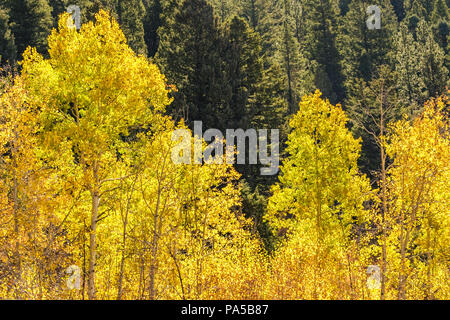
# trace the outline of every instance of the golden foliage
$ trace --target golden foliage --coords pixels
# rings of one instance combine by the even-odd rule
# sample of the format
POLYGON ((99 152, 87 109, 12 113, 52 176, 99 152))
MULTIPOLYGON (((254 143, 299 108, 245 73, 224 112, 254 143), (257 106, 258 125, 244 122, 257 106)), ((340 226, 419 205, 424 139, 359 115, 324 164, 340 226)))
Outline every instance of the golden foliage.
MULTIPOLYGON (((387 210, 383 213, 379 206, 380 190, 372 189, 367 178, 359 173, 357 163, 362 143, 348 131, 345 111, 322 98, 319 91, 303 96, 298 113, 293 116, 279 182, 272 187, 265 218, 274 232, 277 242, 275 252, 267 254, 250 218, 242 213, 240 176, 230 164, 175 164, 170 157, 176 142, 171 138, 174 130, 187 128, 182 122, 177 125, 163 113, 171 101, 165 79, 156 65, 133 53, 117 23, 105 11, 96 14, 96 21, 84 24, 79 32, 67 25, 68 14, 61 15, 58 29, 49 36, 49 57, 45 58, 29 47, 25 52, 20 76, 0 78, 0 298, 35 299, 253 299, 379 299, 376 279, 367 274, 367 266, 380 264, 381 251, 386 250, 386 269, 381 277, 386 280, 386 299, 449 299, 449 214, 450 198, 448 97, 428 101, 422 115, 410 121, 406 118, 392 125, 391 133, 382 139, 392 162, 387 172, 387 210), (81 290, 68 289, 68 266, 77 266, 81 273, 81 290), (387 237, 381 239, 381 229, 387 237)), ((191 137, 191 148, 198 141, 191 137)))

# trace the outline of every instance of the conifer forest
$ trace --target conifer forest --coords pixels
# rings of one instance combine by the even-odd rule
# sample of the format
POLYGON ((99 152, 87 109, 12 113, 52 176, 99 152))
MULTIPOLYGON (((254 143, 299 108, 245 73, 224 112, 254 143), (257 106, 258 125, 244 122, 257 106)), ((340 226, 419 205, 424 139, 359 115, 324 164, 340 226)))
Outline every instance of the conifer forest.
POLYGON ((450 296, 450 0, 0 0, 0 300, 448 300, 450 296))

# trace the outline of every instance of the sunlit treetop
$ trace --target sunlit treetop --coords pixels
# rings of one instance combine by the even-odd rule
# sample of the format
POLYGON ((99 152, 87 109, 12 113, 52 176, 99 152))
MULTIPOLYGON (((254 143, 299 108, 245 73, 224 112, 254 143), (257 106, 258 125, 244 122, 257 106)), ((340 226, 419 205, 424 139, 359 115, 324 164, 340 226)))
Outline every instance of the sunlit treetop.
POLYGON ((69 136, 73 140, 78 140, 79 148, 89 153, 93 144, 100 149, 118 138, 120 134, 127 134, 130 127, 149 126, 157 123, 157 117, 162 114, 170 101, 166 87, 165 78, 160 72, 157 66, 151 63, 143 56, 137 56, 127 44, 126 39, 117 22, 104 10, 95 15, 97 21, 84 24, 79 31, 74 28, 70 16, 66 14, 61 15, 59 22, 59 30, 53 30, 49 38, 49 59, 45 59, 33 48, 28 48, 24 54, 22 63, 24 80, 27 88, 42 112, 41 118, 44 130, 58 131, 61 136, 69 136))

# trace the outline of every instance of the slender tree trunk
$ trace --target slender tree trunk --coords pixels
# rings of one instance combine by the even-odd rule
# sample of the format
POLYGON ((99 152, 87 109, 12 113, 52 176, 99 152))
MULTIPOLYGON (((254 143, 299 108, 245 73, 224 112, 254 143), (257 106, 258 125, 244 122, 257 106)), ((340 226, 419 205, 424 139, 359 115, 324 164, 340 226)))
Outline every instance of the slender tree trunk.
POLYGON ((426 240, 427 246, 427 278, 426 291, 426 295, 425 299, 427 300, 431 300, 432 298, 432 292, 431 267, 432 256, 431 251, 431 223, 430 219, 428 219, 427 238, 427 242, 426 240))
POLYGON ((382 252, 381 275, 381 300, 385 300, 386 292, 386 271, 387 249, 386 221, 387 207, 386 181, 386 167, 385 160, 386 160, 384 147, 381 147, 382 167, 382 203, 383 207, 382 218, 382 252))
POLYGON ((14 214, 14 231, 16 238, 15 248, 15 252, 14 257, 15 255, 16 273, 16 278, 19 282, 20 281, 21 275, 21 258, 20 254, 19 223, 19 216, 18 218, 19 213, 18 186, 15 169, 14 168, 13 177, 13 198, 14 204, 13 208, 14 214))
POLYGON ((251 0, 251 22, 253 30, 256 30, 257 24, 256 8, 255 4, 255 0, 251 0))
POLYGON ((85 300, 85 296, 86 278, 86 238, 85 233, 87 228, 85 220, 84 219, 83 224, 82 240, 83 242, 83 271, 82 290, 82 300, 85 300))
POLYGON ((124 222, 123 223, 123 227, 122 248, 122 254, 120 268, 118 284, 118 294, 117 299, 120 300, 122 299, 122 292, 123 288, 122 287, 124 271, 125 256, 126 238, 127 227, 128 215, 128 208, 127 211, 124 222))
MULTIPOLYGON (((381 158, 381 163, 382 185, 382 251, 381 274, 381 300, 385 300, 386 286, 386 257, 387 253, 386 242, 386 226, 387 204, 387 196, 386 169, 386 158, 385 149, 382 142, 380 140, 381 158)), ((383 85, 380 94, 380 137, 383 137, 385 128, 384 121, 383 90, 383 85)))
MULTIPOLYGON (((206 244, 206 230, 208 214, 207 210, 205 210, 205 213, 203 221, 202 232, 201 246, 199 258, 198 256, 197 261, 197 274, 196 278, 197 286, 197 298, 198 300, 201 296, 203 288, 203 282, 201 279, 201 277, 203 273, 203 267, 204 251, 206 244)), ((208 208, 209 199, 209 195, 206 201, 206 207, 208 208)))
POLYGON ((94 167, 94 178, 95 184, 91 193, 92 199, 91 225, 90 232, 90 240, 89 257, 88 280, 88 296, 89 300, 96 300, 95 275, 96 253, 96 234, 97 226, 98 212, 100 201, 100 193, 99 195, 97 180, 98 182, 98 168, 97 163, 94 167))
MULTIPOLYGON (((314 155, 315 177, 315 181, 316 213, 316 232, 317 232, 315 253, 314 262, 314 267, 317 271, 314 272, 314 278, 313 299, 316 300, 318 299, 318 294, 317 290, 318 286, 317 284, 320 279, 320 265, 321 253, 320 249, 322 244, 322 206, 322 187, 320 184, 319 160, 318 159, 318 147, 319 149, 318 141, 317 132, 314 137, 314 155)), ((318 125, 318 123, 315 124, 318 125)))
POLYGON ((143 241, 143 245, 140 251, 139 256, 140 265, 139 272, 139 282, 138 299, 141 300, 143 299, 145 290, 145 280, 144 276, 145 270, 145 256, 144 258, 145 252, 145 248, 146 238, 144 237, 143 241))
POLYGON ((289 40, 289 33, 287 21, 288 15, 287 1, 285 0, 284 2, 285 8, 284 27, 285 39, 286 61, 286 67, 288 82, 288 97, 289 111, 290 113, 294 113, 294 107, 292 83, 292 78, 291 57, 291 50, 289 40))
POLYGON ((159 230, 158 225, 159 211, 161 195, 162 190, 161 189, 161 180, 158 186, 158 193, 156 207, 155 211, 153 225, 154 223, 154 228, 151 251, 150 277, 150 281, 149 290, 150 300, 154 300, 156 296, 155 287, 155 283, 157 256, 159 239, 158 230, 159 230))
MULTIPOLYGON (((168 247, 170 256, 171 256, 173 260, 177 271, 178 277, 179 280, 182 293, 182 300, 186 300, 184 287, 182 273, 181 275, 181 270, 179 264, 177 260, 176 253, 176 244, 174 244, 174 249, 172 253, 172 249, 171 251, 170 247, 168 247)), ((175 237, 175 241, 177 240, 175 237)))
POLYGON ((16 293, 20 299, 21 292, 20 292, 22 273, 22 264, 20 252, 20 245, 19 222, 19 212, 20 208, 19 204, 18 187, 19 189, 16 170, 17 166, 16 155, 18 153, 17 146, 18 134, 19 133, 15 132, 15 138, 13 144, 13 149, 12 162, 13 166, 12 170, 13 180, 13 201, 14 223, 14 231, 16 238, 14 257, 14 260, 16 268, 15 280, 16 284, 19 284, 19 290, 16 289, 16 293))
POLYGON ((122 253, 120 269, 118 285, 118 294, 117 299, 120 300, 122 299, 122 290, 124 270, 125 256, 126 243, 127 235, 127 231, 128 217, 130 209, 130 203, 132 195, 133 195, 134 187, 136 180, 132 184, 129 196, 127 198, 127 203, 124 220, 123 221, 123 226, 122 247, 122 253))
POLYGON ((399 275, 398 295, 398 299, 401 300, 405 300, 406 298, 406 277, 407 279, 406 272, 405 260, 406 258, 406 251, 407 245, 409 241, 409 230, 406 230, 406 234, 404 239, 401 244, 401 267, 399 275))

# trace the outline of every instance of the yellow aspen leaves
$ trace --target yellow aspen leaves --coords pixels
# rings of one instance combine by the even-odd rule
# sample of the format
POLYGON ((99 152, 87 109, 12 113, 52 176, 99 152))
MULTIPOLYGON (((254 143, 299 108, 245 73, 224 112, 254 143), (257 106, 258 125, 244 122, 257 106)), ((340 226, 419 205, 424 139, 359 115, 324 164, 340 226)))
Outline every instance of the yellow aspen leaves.
MULTIPOLYGON (((106 11, 100 11, 93 21, 87 22, 78 30, 67 23, 70 15, 62 13, 58 26, 48 38, 49 52, 43 56, 30 46, 24 53, 19 73, 0 77, 0 299, 381 299, 431 299, 449 299, 450 187, 449 99, 445 96, 428 101, 418 116, 389 124, 378 139, 388 155, 383 190, 376 189, 358 167, 362 141, 352 136, 346 114, 341 106, 331 104, 318 90, 302 97, 297 114, 292 115, 278 180, 253 205, 261 211, 275 248, 267 253, 254 217, 246 216, 245 182, 234 165, 219 161, 212 163, 203 158, 198 161, 178 163, 172 157, 184 151, 193 158, 196 148, 207 149, 206 142, 192 133, 182 120, 178 123, 167 115, 171 92, 177 90, 151 61, 131 50, 117 22, 106 11), (183 142, 188 144, 182 151, 173 134, 184 130, 183 142), (384 203, 380 209, 381 191, 384 203)), ((215 156, 227 157, 216 148, 215 156)))

